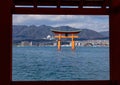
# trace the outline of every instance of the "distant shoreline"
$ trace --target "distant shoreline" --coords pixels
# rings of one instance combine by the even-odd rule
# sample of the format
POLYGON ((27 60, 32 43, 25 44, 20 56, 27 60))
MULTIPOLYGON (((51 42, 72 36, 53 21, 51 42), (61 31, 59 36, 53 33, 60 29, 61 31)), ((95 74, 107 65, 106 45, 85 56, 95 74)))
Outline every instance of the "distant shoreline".
MULTIPOLYGON (((12 46, 15 47, 58 47, 56 46, 12 46)), ((108 46, 75 46, 78 47, 110 47, 108 46)), ((67 46, 63 45, 60 47, 70 47, 72 46, 67 46)))
MULTIPOLYGON (((75 46, 78 47, 109 47, 109 40, 86 40, 82 41, 75 41, 75 46)), ((13 42, 13 46, 23 47, 26 46, 38 46, 36 47, 45 46, 57 46, 57 41, 51 42, 38 42, 26 41, 22 41, 22 42, 15 44, 13 42)), ((61 46, 64 47, 71 47, 71 42, 69 41, 63 41, 62 43, 61 41, 61 46)))

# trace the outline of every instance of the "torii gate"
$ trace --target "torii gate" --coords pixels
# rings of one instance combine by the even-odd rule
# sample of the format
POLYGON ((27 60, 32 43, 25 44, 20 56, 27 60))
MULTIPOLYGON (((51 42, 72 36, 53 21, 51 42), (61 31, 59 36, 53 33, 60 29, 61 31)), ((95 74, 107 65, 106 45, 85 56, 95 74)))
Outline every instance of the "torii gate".
POLYGON ((61 39, 64 38, 71 38, 71 45, 72 45, 71 49, 74 50, 75 50, 75 43, 74 38, 78 38, 80 37, 75 34, 77 34, 81 31, 80 30, 72 31, 63 31, 57 30, 53 30, 51 31, 55 33, 55 38, 58 38, 57 44, 58 46, 58 50, 61 50, 61 39))

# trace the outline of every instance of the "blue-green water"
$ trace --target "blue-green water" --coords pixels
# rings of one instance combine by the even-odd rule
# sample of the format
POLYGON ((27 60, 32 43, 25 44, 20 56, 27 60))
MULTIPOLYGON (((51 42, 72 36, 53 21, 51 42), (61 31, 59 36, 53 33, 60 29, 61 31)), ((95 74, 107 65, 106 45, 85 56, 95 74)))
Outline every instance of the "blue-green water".
POLYGON ((71 48, 69 47, 62 47, 62 50, 58 52, 56 47, 13 47, 13 56, 12 60, 13 64, 12 69, 12 80, 15 81, 27 81, 50 80, 109 80, 109 47, 77 47, 75 51, 71 51, 71 48))

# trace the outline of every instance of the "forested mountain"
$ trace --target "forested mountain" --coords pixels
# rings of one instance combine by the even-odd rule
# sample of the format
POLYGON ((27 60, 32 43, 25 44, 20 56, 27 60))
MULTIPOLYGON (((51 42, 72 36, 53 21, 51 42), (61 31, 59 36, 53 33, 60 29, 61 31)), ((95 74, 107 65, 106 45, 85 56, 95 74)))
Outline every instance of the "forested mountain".
MULTIPOLYGON (((54 32, 53 34, 51 30, 53 29, 64 30, 66 31, 67 29, 68 31, 73 30, 78 30, 78 29, 67 26, 54 27, 50 26, 43 25, 39 26, 31 25, 32 26, 20 25, 13 25, 13 41, 29 40, 40 40, 45 39, 48 35, 53 36, 54 36, 54 32)), ((78 39, 104 39, 109 37, 105 32, 105 34, 101 32, 97 32, 89 29, 80 29, 81 31, 79 34, 80 38, 78 39)))
POLYGON ((104 36, 109 37, 109 31, 104 31, 100 32, 100 34, 104 36))

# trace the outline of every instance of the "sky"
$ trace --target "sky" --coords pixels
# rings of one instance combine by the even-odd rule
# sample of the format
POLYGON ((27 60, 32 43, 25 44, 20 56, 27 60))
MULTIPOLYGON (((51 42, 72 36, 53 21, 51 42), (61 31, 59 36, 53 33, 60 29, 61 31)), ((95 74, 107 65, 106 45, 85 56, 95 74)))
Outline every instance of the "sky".
POLYGON ((63 26, 69 26, 74 28, 83 29, 90 29, 98 32, 103 31, 109 31, 109 16, 107 15, 13 15, 12 19, 13 18, 12 22, 14 26, 15 25, 29 25, 27 26, 34 25, 38 26, 43 25, 45 25, 54 27, 63 26))

